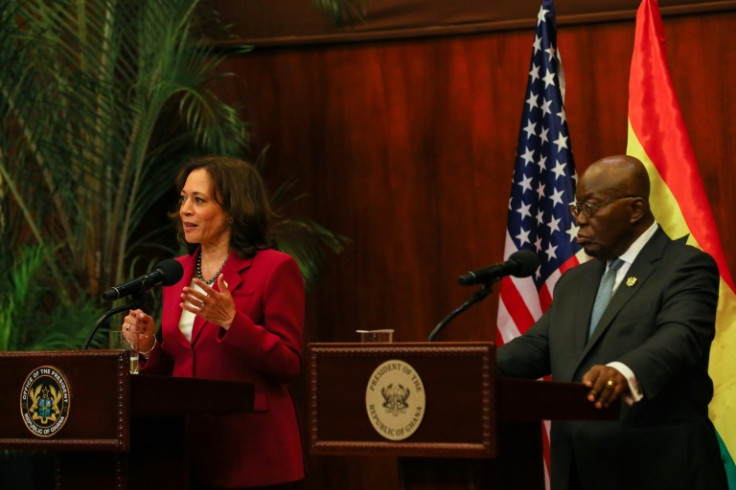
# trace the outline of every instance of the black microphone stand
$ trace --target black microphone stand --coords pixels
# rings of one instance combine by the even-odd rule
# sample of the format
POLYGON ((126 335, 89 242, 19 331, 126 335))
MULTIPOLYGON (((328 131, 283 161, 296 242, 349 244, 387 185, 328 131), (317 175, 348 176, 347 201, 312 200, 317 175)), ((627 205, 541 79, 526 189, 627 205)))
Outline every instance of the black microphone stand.
POLYGON ((105 324, 110 329, 108 321, 110 317, 118 313, 131 309, 143 308, 145 301, 145 291, 134 294, 132 300, 130 303, 113 308, 107 311, 96 323, 93 329, 88 336, 83 346, 83 350, 87 350, 93 338, 101 327, 105 324))
POLYGON ((489 281, 483 285, 482 288, 475 293, 472 298, 467 301, 447 315, 443 320, 439 322, 427 338, 427 341, 433 341, 442 329, 453 319, 472 305, 482 300, 492 292, 491 283, 494 281, 489 281))

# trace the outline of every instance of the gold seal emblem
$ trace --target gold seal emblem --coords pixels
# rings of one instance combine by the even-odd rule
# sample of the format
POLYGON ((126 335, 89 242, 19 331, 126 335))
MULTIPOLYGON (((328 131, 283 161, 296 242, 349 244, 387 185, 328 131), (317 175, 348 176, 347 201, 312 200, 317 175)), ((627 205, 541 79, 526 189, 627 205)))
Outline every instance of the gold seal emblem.
POLYGON ((631 276, 626 279, 626 283, 627 287, 631 287, 635 285, 638 279, 634 276, 631 276))
POLYGON ((59 370, 51 366, 41 366, 30 373, 23 384, 20 399, 21 414, 25 425, 35 436, 46 438, 52 437, 64 426, 68 419, 70 404, 70 394, 67 380, 59 370))
POLYGON ((411 365, 401 360, 389 360, 378 366, 371 375, 366 390, 366 408, 369 419, 375 430, 384 438, 395 441, 407 439, 417 430, 424 416, 426 396, 421 378, 411 365))

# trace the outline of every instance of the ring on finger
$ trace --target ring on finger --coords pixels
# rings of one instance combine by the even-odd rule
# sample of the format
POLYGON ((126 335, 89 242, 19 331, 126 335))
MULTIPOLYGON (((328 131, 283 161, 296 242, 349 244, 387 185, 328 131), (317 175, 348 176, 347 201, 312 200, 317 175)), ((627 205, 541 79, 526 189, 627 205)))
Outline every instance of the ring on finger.
POLYGON ((613 380, 608 380, 606 384, 606 386, 611 387, 613 387, 615 383, 614 384, 613 380))

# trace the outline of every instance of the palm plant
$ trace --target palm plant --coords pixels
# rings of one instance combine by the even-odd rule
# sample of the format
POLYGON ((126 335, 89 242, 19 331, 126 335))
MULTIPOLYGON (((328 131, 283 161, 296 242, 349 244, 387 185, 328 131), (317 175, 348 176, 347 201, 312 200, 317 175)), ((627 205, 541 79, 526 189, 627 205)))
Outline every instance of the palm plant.
MULTIPOLYGON (((100 290, 130 277, 137 258, 168 242, 160 237, 171 234, 168 225, 147 226, 147 217, 169 190, 177 167, 192 154, 242 154, 248 146, 247 124, 209 88, 214 80, 227 75, 216 70, 225 55, 207 44, 217 19, 203 0, 0 0, 0 240, 0 279, 6 287, 0 288, 0 349, 77 347, 96 311, 100 290), (48 328, 46 334, 20 335, 12 329, 31 324, 48 328)), ((280 225, 279 246, 297 256, 309 283, 320 260, 320 243, 339 251, 344 240, 309 220, 284 220, 280 225)), ((345 0, 324 3, 332 6, 353 3, 345 0)))
POLYGON ((358 20, 365 18, 365 0, 312 0, 315 5, 324 12, 332 17, 334 22, 338 25, 346 23, 351 24, 358 20))

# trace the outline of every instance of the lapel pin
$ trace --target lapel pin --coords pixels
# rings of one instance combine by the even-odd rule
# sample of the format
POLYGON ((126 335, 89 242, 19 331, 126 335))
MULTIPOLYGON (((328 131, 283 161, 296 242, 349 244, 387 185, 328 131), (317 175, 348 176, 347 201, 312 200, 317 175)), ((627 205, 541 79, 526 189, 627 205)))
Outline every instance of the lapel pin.
POLYGON ((631 287, 635 285, 638 279, 636 278, 638 277, 631 276, 627 278, 626 283, 627 287, 631 287))

